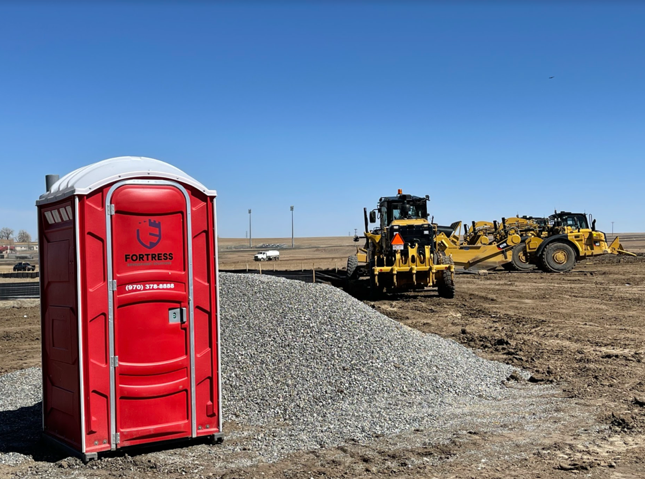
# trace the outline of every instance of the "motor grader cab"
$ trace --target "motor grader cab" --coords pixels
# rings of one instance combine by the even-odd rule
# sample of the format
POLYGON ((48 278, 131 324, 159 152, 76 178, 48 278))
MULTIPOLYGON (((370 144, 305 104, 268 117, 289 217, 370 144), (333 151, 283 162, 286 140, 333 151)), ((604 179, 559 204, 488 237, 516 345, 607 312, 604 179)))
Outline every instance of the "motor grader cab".
POLYGON ((528 262, 536 265, 545 272, 567 272, 574 268, 577 261, 584 258, 606 254, 622 254, 636 256, 624 250, 617 236, 611 244, 607 243, 606 234, 596 230, 595 223, 583 213, 561 212, 556 211, 548 220, 543 229, 543 235, 526 238, 524 242, 528 262))
POLYGON ((450 257, 436 248, 435 239, 438 229, 428 221, 427 202, 430 198, 403 194, 400 189, 397 196, 380 198, 377 207, 368 214, 364 208, 365 238, 365 246, 357 250, 357 254, 349 257, 347 265, 347 276, 349 281, 356 280, 362 276, 370 276, 370 293, 375 296, 386 290, 390 292, 423 289, 427 287, 437 287, 440 297, 450 298, 454 297, 454 267, 450 257), (369 223, 378 225, 370 231, 369 223))

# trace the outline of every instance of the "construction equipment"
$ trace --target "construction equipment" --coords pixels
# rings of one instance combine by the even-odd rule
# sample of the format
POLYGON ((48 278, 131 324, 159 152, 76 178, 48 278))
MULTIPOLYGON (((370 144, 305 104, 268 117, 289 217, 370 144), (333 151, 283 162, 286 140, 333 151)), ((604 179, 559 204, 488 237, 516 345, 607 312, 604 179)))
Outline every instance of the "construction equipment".
POLYGON ((619 254, 634 255, 624 250, 617 237, 609 246, 605 234, 595 230, 595 220, 589 225, 587 215, 580 213, 556 212, 548 218, 524 216, 520 217, 502 218, 502 223, 481 221, 472 223, 470 227, 464 226, 463 240, 459 238, 460 222, 452 224, 453 232, 450 236, 439 235, 438 239, 439 248, 453 257, 455 265, 468 269, 492 269, 501 266, 508 270, 525 271, 538 267, 546 272, 566 272, 571 270, 579 259, 605 254, 619 254))
POLYGON ((528 237, 523 241, 528 262, 536 265, 545 272, 568 272, 573 268, 578 260, 590 257, 606 254, 622 254, 632 256, 636 254, 625 251, 617 236, 611 244, 607 243, 606 234, 595 229, 596 220, 591 221, 591 227, 586 214, 561 211, 555 211, 543 227, 541 235, 528 237))
POLYGON ((520 243, 515 243, 510 252, 510 260, 502 265, 503 268, 510 271, 527 271, 535 268, 530 262, 526 251, 525 242, 528 238, 535 237, 544 237, 548 234, 545 229, 548 219, 541 217, 524 216, 518 217, 502 218, 500 225, 494 220, 495 228, 492 234, 494 242, 498 244, 503 244, 509 236, 518 235, 521 239, 520 243))
MULTIPOLYGON (((544 223, 544 218, 522 217, 502 218, 502 223, 484 221, 472 222, 470 228, 467 224, 463 226, 464 232, 461 238, 459 234, 462 222, 453 223, 450 227, 439 227, 439 229, 448 232, 437 236, 438 248, 448 254, 452 255, 455 265, 466 269, 481 270, 479 269, 490 270, 501 266, 507 269, 523 270, 526 259, 522 253, 523 249, 522 240, 527 237, 540 234, 540 225, 544 223), (513 266, 517 263, 518 267, 513 266)), ((528 268, 534 267, 528 264, 528 268)))
POLYGON ((363 276, 369 276, 371 296, 377 296, 384 291, 392 292, 396 291, 419 290, 429 287, 437 287, 439 296, 446 298, 453 298, 455 292, 454 277, 454 266, 451 257, 436 247, 437 227, 428 221, 427 204, 429 196, 421 197, 404 194, 399 189, 397 196, 379 198, 378 208, 369 212, 369 221, 367 211, 364 207, 365 237, 365 246, 357 249, 356 255, 350 256, 347 263, 347 276, 349 284, 363 276), (376 223, 378 215, 380 224, 370 232, 368 223, 376 223))
POLYGON ((466 228, 466 233, 463 239, 460 238, 461 222, 455 222, 447 229, 452 230, 449 234, 442 232, 437 235, 436 241, 437 249, 452 257, 454 265, 464 269, 481 270, 490 270, 510 262, 513 248, 521 243, 521 237, 515 233, 507 235, 502 239, 497 240, 493 234, 497 227, 493 223, 483 222, 475 223, 470 231, 466 228))

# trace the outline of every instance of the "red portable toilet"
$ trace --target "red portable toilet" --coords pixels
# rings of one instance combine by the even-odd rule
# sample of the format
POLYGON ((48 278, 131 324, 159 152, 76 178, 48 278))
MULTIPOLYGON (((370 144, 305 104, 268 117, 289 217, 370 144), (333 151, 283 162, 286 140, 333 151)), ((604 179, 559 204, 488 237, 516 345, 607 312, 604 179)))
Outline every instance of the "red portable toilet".
POLYGON ((88 461, 100 452, 153 442, 207 436, 219 439, 222 431, 219 353, 219 314, 216 219, 216 193, 170 164, 143 157, 120 157, 106 160, 75 170, 54 183, 37 201, 39 229, 43 386, 43 429, 46 438, 56 441, 88 461))

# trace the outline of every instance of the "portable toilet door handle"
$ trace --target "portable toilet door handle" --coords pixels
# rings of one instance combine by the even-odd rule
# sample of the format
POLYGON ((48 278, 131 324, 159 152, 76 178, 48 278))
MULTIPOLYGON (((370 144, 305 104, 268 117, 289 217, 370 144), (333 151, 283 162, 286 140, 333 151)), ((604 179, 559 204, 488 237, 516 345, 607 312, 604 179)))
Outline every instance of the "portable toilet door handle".
POLYGON ((169 323, 180 323, 182 324, 186 322, 186 308, 171 308, 173 309, 169 309, 169 323))

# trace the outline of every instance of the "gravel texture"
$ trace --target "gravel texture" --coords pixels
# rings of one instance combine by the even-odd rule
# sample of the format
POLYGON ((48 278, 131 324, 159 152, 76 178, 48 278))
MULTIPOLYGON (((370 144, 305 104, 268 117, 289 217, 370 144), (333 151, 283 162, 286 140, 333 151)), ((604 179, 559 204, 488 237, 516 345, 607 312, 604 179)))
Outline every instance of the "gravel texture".
POLYGON ((39 439, 41 428, 41 392, 42 376, 40 368, 31 368, 6 374, 0 376, 0 464, 15 466, 31 460, 32 447, 39 439))
POLYGON ((42 376, 40 368, 31 368, 6 374, 0 376, 0 411, 5 411, 34 405, 41 400, 42 394, 41 390, 42 376))
POLYGON ((266 442, 280 440, 286 448, 312 448, 337 444, 349 438, 362 441, 377 435, 390 434, 431 425, 452 409, 462 410, 485 401, 509 397, 509 390, 502 384, 516 369, 504 364, 483 360, 456 342, 408 328, 390 319, 340 290, 327 285, 309 284, 267 276, 221 274, 224 418, 258 426, 273 426, 266 442))
MULTIPOLYGON (((547 402, 538 400, 539 388, 520 389, 504 385, 509 376, 528 375, 508 365, 484 360, 455 342, 408 328, 388 318, 336 288, 266 276, 224 274, 220 274, 223 410, 226 423, 224 444, 216 447, 196 446, 181 451, 158 452, 147 455, 159 463, 174 464, 178 461, 195 464, 202 460, 234 461, 237 466, 263 461, 274 461, 291 452, 331 446, 350 441, 364 442, 420 429, 439 431, 452 427, 472 427, 474 423, 495 428, 502 424, 519 423, 550 413, 547 402)), ((18 463, 38 450, 34 442, 40 430, 41 370, 33 368, 0 376, 0 464, 18 463)))

